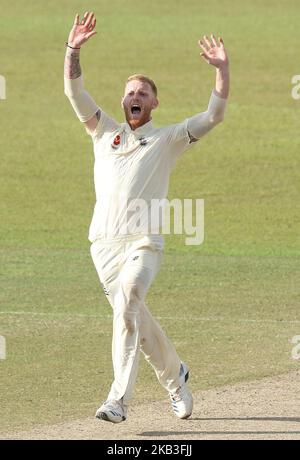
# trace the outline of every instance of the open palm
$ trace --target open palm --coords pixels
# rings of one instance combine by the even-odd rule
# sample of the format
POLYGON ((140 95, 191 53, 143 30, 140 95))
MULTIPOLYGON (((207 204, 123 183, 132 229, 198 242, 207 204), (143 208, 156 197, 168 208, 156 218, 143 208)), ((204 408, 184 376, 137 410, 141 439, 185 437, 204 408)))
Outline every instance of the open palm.
POLYGON ((68 42, 69 45, 75 48, 80 48, 82 44, 86 42, 89 38, 97 33, 94 29, 96 25, 96 19, 93 12, 86 12, 81 22, 79 16, 80 15, 76 14, 74 22, 73 27, 69 35, 68 42))
POLYGON ((204 58, 206 62, 218 68, 228 64, 228 56, 221 37, 218 41, 212 34, 210 39, 205 35, 198 43, 203 52, 200 55, 204 58))

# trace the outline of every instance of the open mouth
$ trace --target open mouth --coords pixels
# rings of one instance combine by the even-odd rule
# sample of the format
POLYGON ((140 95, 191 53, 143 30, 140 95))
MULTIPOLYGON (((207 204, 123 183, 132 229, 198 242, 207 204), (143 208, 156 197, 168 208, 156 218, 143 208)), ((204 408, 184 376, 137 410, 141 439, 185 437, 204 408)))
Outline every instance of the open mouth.
POLYGON ((139 105, 135 104, 131 107, 131 113, 133 114, 137 114, 141 113, 141 107, 139 105))

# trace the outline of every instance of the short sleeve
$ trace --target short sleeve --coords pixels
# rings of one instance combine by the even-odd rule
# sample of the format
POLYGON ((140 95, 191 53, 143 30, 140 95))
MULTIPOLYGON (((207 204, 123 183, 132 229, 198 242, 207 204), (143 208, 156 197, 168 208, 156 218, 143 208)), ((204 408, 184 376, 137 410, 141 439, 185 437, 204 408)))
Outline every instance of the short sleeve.
POLYGON ((94 131, 90 133, 91 136, 94 142, 100 140, 103 135, 107 132, 112 132, 116 130, 120 127, 120 124, 119 124, 105 113, 105 112, 101 110, 101 115, 98 123, 94 131))

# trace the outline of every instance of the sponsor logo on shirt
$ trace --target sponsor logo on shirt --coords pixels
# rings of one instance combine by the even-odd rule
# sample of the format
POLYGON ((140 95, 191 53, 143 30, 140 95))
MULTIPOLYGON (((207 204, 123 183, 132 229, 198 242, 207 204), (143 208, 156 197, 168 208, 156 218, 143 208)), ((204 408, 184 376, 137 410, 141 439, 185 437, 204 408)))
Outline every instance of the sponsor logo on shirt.
POLYGON ((139 137, 140 145, 143 146, 147 145, 148 142, 147 139, 146 139, 143 137, 141 137, 140 139, 139 137))
POLYGON ((103 290, 106 296, 109 296, 109 291, 107 289, 104 285, 105 284, 102 284, 103 290))
MULTIPOLYGON (((121 135, 116 135, 114 139, 112 144, 111 147, 116 150, 117 149, 118 149, 121 143, 121 135)), ((148 144, 148 140, 144 137, 140 137, 138 140, 140 144, 140 146, 146 146, 148 144)))

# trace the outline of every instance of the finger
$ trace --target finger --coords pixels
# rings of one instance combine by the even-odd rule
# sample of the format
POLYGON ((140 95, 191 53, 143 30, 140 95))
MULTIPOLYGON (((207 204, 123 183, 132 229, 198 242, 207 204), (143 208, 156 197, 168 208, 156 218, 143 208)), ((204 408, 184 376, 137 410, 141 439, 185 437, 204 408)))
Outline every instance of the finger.
POLYGON ((198 43, 201 48, 204 52, 208 51, 208 49, 205 43, 201 40, 199 40, 198 43))
POLYGON ((87 17, 86 20, 85 25, 86 27, 90 27, 91 24, 94 17, 94 13, 92 12, 90 12, 87 17))
POLYGON ((76 14, 74 21, 74 25, 79 25, 79 14, 76 14))
POLYGON ((222 38, 220 36, 219 39, 220 45, 223 49, 224 47, 224 42, 222 38))
POLYGON ((199 54, 201 55, 200 56, 204 58, 204 59, 209 65, 210 61, 209 56, 204 52, 199 54))
POLYGON ((212 33, 211 35, 211 39, 213 46, 218 47, 219 45, 219 44, 216 38, 212 33))
POLYGON ((85 37, 87 38, 85 39, 88 39, 94 35, 98 33, 96 31, 92 31, 88 33, 87 33, 85 37))
POLYGON ((89 30, 93 30, 95 28, 96 24, 96 18, 94 18, 89 28, 89 30))
POLYGON ((212 44, 209 39, 205 34, 203 38, 203 39, 207 47, 207 49, 210 49, 212 46, 212 44))
POLYGON ((86 19, 89 13, 87 11, 86 13, 85 11, 84 16, 81 22, 81 25, 84 25, 86 21, 86 19))

